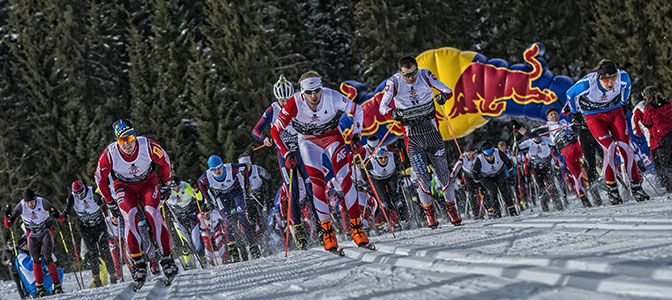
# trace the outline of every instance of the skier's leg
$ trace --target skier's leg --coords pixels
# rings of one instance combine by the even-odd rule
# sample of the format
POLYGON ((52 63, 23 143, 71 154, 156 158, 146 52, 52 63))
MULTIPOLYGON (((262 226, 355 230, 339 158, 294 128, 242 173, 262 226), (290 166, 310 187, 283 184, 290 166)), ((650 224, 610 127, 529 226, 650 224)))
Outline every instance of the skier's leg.
POLYGON ((158 183, 155 179, 143 184, 139 192, 144 208, 147 221, 151 227, 154 235, 153 237, 159 249, 159 253, 164 256, 170 255, 171 251, 169 237, 169 232, 162 220, 160 212, 158 208, 160 203, 158 187, 158 183))
POLYGON ((60 282, 58 274, 56 265, 52 259, 53 247, 54 245, 53 230, 54 229, 50 228, 46 230, 44 236, 43 234, 41 241, 42 241, 41 250, 42 260, 45 266, 46 265, 53 283, 56 284, 60 282))
POLYGON ((495 183, 500 192, 505 204, 508 211, 511 216, 516 216, 517 214, 515 205, 515 201, 512 196, 510 186, 508 185, 508 181, 504 175, 494 177, 496 179, 495 183))
POLYGON ((127 250, 133 260, 137 260, 141 258, 144 253, 141 244, 142 239, 141 234, 138 228, 138 215, 139 211, 137 207, 137 195, 135 191, 124 184, 115 182, 115 190, 117 197, 117 202, 124 220, 124 236, 127 250))
POLYGON ((610 117, 609 115, 603 115, 606 113, 599 113, 597 114, 585 115, 586 123, 592 135, 602 147, 604 152, 603 165, 603 174, 607 184, 612 186, 616 184, 615 174, 618 170, 615 165, 615 146, 614 139, 609 131, 611 119, 605 121, 605 118, 610 117))
POLYGON ((234 202, 236 206, 236 212, 237 218, 243 228, 245 236, 246 236, 247 240, 250 245, 255 243, 253 231, 249 221, 247 217, 246 211, 245 198, 242 192, 235 192, 232 196, 234 202))
POLYGON ((480 178, 480 182, 482 186, 485 190, 484 200, 486 208, 490 217, 493 218, 497 218, 501 217, 501 213, 498 200, 497 199, 498 192, 494 177, 484 176, 480 178))
MULTIPOLYGON (((107 245, 109 240, 109 236, 106 229, 106 225, 103 221, 96 227, 99 227, 98 233, 97 248, 98 255, 105 263, 106 267, 108 274, 112 279, 115 271, 113 259, 109 251, 107 251, 107 245)), ((116 281, 116 279, 112 281, 116 281)))
POLYGON ((98 254, 97 249, 98 251, 97 244, 97 238, 99 234, 100 226, 96 226, 91 228, 80 226, 80 231, 85 245, 89 252, 93 253, 95 259, 91 265, 91 269, 94 280, 98 277, 100 270, 99 264, 97 261, 98 254))

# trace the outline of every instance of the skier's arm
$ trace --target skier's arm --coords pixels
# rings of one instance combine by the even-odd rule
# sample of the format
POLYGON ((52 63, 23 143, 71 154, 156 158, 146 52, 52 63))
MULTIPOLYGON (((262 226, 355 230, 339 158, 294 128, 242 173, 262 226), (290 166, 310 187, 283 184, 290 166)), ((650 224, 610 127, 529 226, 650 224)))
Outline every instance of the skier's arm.
POLYGON ((271 129, 271 135, 281 155, 284 157, 289 153, 289 149, 282 140, 280 136, 280 132, 284 131, 291 121, 297 114, 297 110, 295 97, 291 97, 282 109, 279 114, 271 129))
POLYGON ((211 202, 211 200, 208 193, 209 186, 209 182, 207 176, 207 171, 206 171, 199 177, 198 182, 198 186, 203 198, 205 202, 211 202))
POLYGON ((522 150, 529 148, 530 145, 532 140, 530 139, 528 139, 520 143, 519 144, 519 149, 522 150))
POLYGON ((252 136, 257 140, 261 142, 263 142, 266 136, 263 132, 272 122, 273 116, 273 106, 269 106, 259 120, 255 126, 252 131, 252 136))
POLYGON ((391 101, 396 94, 396 87, 394 84, 393 80, 391 78, 387 80, 386 85, 383 96, 380 102, 379 111, 380 115, 387 115, 391 110, 390 106, 389 106, 391 101))
MULTIPOLYGON (((71 211, 74 204, 74 195, 71 193, 70 193, 67 198, 65 207, 63 211, 63 214, 66 216, 70 214, 70 210, 71 211)), ((100 196, 96 193, 94 193, 94 195, 98 195, 99 200, 100 198, 100 196)))
POLYGON ((507 170, 511 170, 509 172, 510 174, 515 165, 513 165, 511 161, 506 154, 501 153, 503 152, 498 152, 498 154, 500 158, 506 166, 507 170))
POLYGON ((444 94, 446 94, 446 99, 450 99, 452 96, 452 90, 437 78, 430 70, 426 69, 421 69, 422 72, 427 83, 433 88, 439 91, 444 94))
POLYGON ((267 180, 271 180, 271 176, 263 167, 257 166, 259 173, 262 178, 262 179, 267 180))
POLYGON ((542 141, 544 141, 549 144, 549 145, 554 147, 555 146, 556 146, 552 139, 549 138, 545 136, 543 136, 542 139, 542 141))
POLYGON ((621 97, 620 102, 621 106, 626 106, 628 103, 630 94, 631 86, 631 81, 628 73, 622 70, 619 70, 620 76, 621 93, 620 94, 621 97))
POLYGON ((94 174, 95 181, 98 188, 103 197, 104 201, 111 204, 114 200, 111 194, 111 191, 109 186, 108 177, 111 173, 112 165, 110 162, 110 158, 108 154, 108 148, 106 148, 100 156, 98 162, 96 170, 94 174))
POLYGON ((14 207, 14 208, 11 213, 7 216, 5 216, 4 224, 6 228, 10 228, 11 226, 22 213, 22 207, 21 202, 14 207))
POLYGON ((103 200, 101 196, 97 193, 93 193, 93 197, 94 201, 98 206, 102 206, 103 204, 103 200))
POLYGON ((153 162, 159 165, 160 169, 160 173, 161 183, 165 184, 170 181, 171 175, 171 169, 170 160, 168 155, 165 151, 159 144, 152 140, 148 139, 149 143, 148 147, 150 147, 149 152, 150 150, 150 156, 153 162))
POLYGON ((56 218, 60 221, 62 221, 64 220, 63 215, 60 210, 59 210, 54 206, 53 206, 51 202, 43 198, 42 203, 43 206, 45 210, 51 213, 52 217, 56 218))
POLYGON ((482 164, 480 159, 476 159, 476 161, 474 162, 472 174, 475 181, 479 181, 481 177, 481 172, 482 164))
POLYGON ((569 105, 571 109, 571 113, 575 114, 579 112, 576 104, 576 100, 580 97, 588 93, 590 86, 588 76, 584 76, 584 77, 567 90, 566 96, 567 96, 566 100, 569 105))

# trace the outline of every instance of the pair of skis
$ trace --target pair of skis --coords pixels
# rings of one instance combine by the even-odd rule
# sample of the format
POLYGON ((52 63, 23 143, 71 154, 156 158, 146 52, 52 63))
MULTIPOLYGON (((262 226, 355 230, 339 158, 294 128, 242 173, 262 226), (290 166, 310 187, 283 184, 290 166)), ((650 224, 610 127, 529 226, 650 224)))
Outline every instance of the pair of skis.
MULTIPOLYGON (((343 257, 345 256, 345 252, 344 252, 343 248, 336 248, 338 249, 327 250, 328 253, 330 253, 343 257)), ((359 248, 366 249, 373 251, 377 250, 376 249, 375 244, 371 243, 370 243, 363 245, 359 246, 359 248)))

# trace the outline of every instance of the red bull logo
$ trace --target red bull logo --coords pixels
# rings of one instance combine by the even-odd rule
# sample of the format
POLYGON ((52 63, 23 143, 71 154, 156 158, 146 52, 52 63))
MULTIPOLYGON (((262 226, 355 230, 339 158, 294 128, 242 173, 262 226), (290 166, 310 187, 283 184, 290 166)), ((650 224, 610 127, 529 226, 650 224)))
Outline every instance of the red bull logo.
POLYGON ((523 105, 530 103, 538 103, 551 104, 558 99, 557 95, 549 89, 541 89, 531 84, 543 75, 543 66, 537 57, 540 53, 540 46, 536 43, 525 50, 523 55, 525 62, 531 66, 533 70, 527 71, 513 70, 479 62, 472 63, 460 76, 454 88, 453 105, 448 115, 450 119, 466 114, 479 114, 490 117, 497 117, 507 110, 507 100, 511 99, 516 103, 523 105))

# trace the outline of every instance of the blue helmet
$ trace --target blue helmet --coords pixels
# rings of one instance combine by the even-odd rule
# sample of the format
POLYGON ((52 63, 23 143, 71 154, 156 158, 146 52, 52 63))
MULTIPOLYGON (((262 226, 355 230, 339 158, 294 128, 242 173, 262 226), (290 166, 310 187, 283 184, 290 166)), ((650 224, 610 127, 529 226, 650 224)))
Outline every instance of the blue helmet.
POLYGON ((222 158, 216 155, 211 155, 208 160, 208 166, 209 168, 213 168, 218 166, 222 164, 223 163, 222 158))

